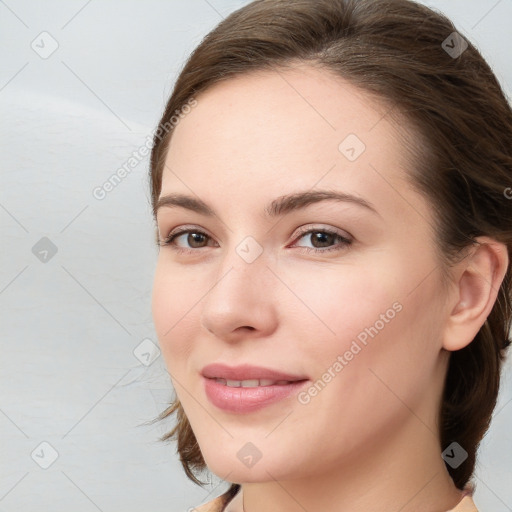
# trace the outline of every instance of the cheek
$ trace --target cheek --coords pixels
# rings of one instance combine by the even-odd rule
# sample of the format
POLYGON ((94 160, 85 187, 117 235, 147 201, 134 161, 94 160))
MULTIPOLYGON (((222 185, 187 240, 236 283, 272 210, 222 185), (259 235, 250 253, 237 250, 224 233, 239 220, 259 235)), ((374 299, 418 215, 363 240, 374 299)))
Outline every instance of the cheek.
POLYGON ((289 299, 288 311, 283 310, 284 315, 293 311, 293 318, 288 318, 288 325, 298 325, 297 331, 307 333, 303 338, 306 343, 310 342, 316 345, 315 353, 328 353, 330 348, 335 351, 346 350, 352 340, 357 338, 364 339, 365 330, 376 323, 380 331, 384 326, 381 315, 388 315, 388 321, 396 316, 396 310, 392 307, 400 298, 400 289, 392 272, 385 273, 378 265, 366 266, 339 265, 319 267, 309 271, 299 272, 290 269, 283 280, 290 283, 290 288, 293 292, 293 297, 289 299), (318 350, 320 342, 324 350, 318 350), (297 275, 302 276, 298 280, 297 275))
MULTIPOLYGON (((421 411, 424 403, 430 402, 429 395, 435 391, 434 376, 435 359, 433 351, 427 351, 420 328, 411 328, 418 320, 419 308, 408 299, 403 299, 388 317, 388 323, 376 323, 379 313, 385 313, 389 303, 384 296, 381 308, 374 304, 370 314, 362 313, 356 308, 346 309, 348 317, 340 317, 337 325, 337 336, 323 346, 321 355, 310 345, 308 350, 314 369, 313 384, 301 398, 298 417, 313 430, 321 428, 333 440, 324 456, 325 463, 335 462, 340 453, 362 454, 364 450, 371 450, 377 441, 393 435, 406 421, 415 421, 411 410, 421 411)), ((419 412, 420 417, 427 417, 419 412)))
POLYGON ((288 324, 294 323, 296 332, 300 334, 301 344, 309 362, 309 371, 318 379, 329 380, 328 370, 336 375, 345 374, 334 386, 350 386, 355 394, 361 393, 362 403, 369 384, 382 391, 385 387, 376 376, 381 376, 392 388, 411 396, 418 392, 418 386, 410 386, 411 381, 426 382, 433 373, 439 350, 439 312, 436 306, 439 302, 439 291, 435 273, 429 274, 435 266, 418 264, 408 272, 404 255, 387 255, 382 254, 382 258, 376 258, 372 265, 320 269, 293 282, 293 290, 306 304, 295 305, 293 318, 288 317, 288 324))
POLYGON ((168 369, 171 373, 178 364, 189 356, 193 346, 193 334, 197 329, 197 312, 194 308, 200 299, 203 293, 200 288, 196 287, 186 274, 177 272, 175 268, 167 268, 164 263, 158 262, 155 274, 152 292, 152 305, 151 303, 153 321, 162 353, 168 369))

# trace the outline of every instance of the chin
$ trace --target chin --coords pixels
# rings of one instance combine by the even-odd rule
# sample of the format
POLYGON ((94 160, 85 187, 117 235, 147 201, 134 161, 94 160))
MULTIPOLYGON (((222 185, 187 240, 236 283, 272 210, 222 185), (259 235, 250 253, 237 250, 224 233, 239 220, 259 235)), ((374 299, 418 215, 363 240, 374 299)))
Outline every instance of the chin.
POLYGON ((203 456, 209 470, 220 478, 235 483, 250 483, 265 482, 275 479, 289 479, 297 476, 295 473, 292 477, 290 472, 295 470, 302 465, 297 461, 290 465, 290 457, 285 454, 278 453, 270 447, 266 447, 260 451, 251 443, 240 443, 235 442, 229 447, 211 447, 210 449, 202 450, 203 456))
POLYGON ((207 463, 208 469, 218 477, 226 480, 232 483, 242 484, 243 483, 254 483, 267 482, 273 479, 272 477, 279 479, 283 479, 283 476, 274 465, 264 466, 261 461, 251 468, 242 466, 241 464, 236 464, 236 468, 233 459, 230 460, 218 461, 207 463))

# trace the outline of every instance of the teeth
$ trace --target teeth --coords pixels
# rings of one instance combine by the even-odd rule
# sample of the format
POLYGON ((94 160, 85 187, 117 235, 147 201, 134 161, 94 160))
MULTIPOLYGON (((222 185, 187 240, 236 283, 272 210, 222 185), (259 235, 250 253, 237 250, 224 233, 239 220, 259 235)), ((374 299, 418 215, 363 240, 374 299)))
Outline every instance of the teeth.
POLYGON ((241 381, 241 387, 255 387, 259 386, 259 382, 256 378, 256 380, 247 380, 241 381))
POLYGON ((291 382, 284 380, 276 381, 268 379, 259 379, 243 380, 241 381, 218 378, 216 378, 215 381, 221 384, 225 385, 229 387, 263 387, 273 385, 285 385, 291 382))

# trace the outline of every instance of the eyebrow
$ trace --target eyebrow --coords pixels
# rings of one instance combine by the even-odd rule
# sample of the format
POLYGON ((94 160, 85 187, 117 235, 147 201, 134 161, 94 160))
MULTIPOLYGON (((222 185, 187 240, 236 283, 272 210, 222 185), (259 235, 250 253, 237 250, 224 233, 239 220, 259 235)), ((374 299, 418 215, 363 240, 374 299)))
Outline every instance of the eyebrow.
MULTIPOLYGON (((265 217, 272 218, 279 217, 322 201, 331 200, 342 202, 348 202, 363 207, 379 216, 380 215, 373 205, 363 198, 348 193, 325 190, 319 190, 315 191, 306 191, 293 193, 275 198, 264 210, 265 217)), ((173 208, 174 207, 179 207, 193 211, 203 215, 211 217, 216 216, 216 212, 201 199, 182 194, 174 193, 162 196, 156 202, 153 212, 155 217, 159 209, 163 207, 173 208)))

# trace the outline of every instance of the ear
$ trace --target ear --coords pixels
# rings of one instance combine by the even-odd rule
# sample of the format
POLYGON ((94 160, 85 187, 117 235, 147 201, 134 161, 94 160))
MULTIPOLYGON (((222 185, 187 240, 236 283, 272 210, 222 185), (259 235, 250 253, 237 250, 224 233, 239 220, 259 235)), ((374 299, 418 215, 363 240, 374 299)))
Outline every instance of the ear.
POLYGON ((454 279, 451 289, 450 300, 447 302, 448 314, 443 337, 443 348, 450 351, 454 351, 464 348, 473 340, 489 315, 494 305, 498 292, 507 270, 509 261, 506 245, 488 237, 479 237, 475 239, 477 244, 470 248, 466 257, 452 268, 454 279))

